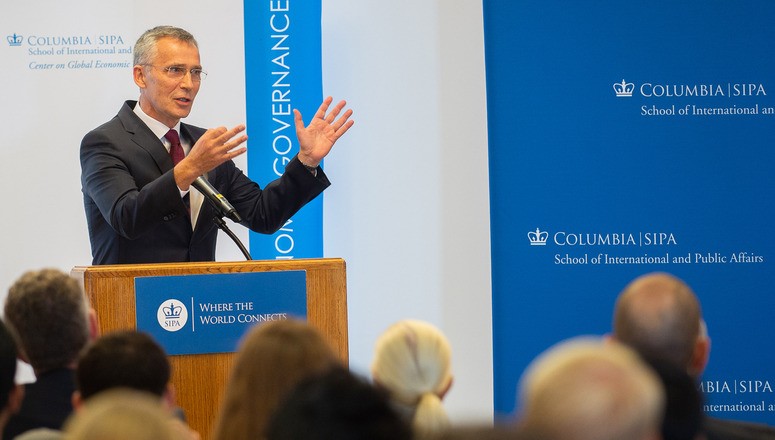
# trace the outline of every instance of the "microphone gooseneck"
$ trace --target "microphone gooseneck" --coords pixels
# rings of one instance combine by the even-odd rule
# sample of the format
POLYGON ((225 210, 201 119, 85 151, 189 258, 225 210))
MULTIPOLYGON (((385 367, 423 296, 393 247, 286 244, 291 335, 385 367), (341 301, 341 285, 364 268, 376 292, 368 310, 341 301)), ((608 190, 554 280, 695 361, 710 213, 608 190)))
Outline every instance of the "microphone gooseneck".
POLYGON ((195 188, 209 201, 220 214, 229 218, 236 223, 240 223, 242 220, 240 216, 235 209, 222 194, 221 194, 202 176, 195 179, 192 185, 195 188))

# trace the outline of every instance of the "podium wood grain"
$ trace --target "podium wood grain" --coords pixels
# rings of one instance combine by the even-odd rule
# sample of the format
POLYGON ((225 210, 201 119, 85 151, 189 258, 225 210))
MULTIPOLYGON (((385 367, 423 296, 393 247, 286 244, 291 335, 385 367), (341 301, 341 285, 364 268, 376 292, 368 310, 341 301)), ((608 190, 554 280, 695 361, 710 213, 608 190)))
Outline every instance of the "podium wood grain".
MULTIPOLYGON (((71 274, 82 282, 85 292, 97 314, 101 332, 106 333, 116 330, 136 328, 136 317, 134 283, 135 277, 278 271, 305 270, 306 276, 308 321, 321 331, 344 362, 348 363, 348 341, 346 287, 346 270, 344 260, 335 258, 318 259, 266 260, 238 262, 174 263, 131 265, 81 266, 73 268, 71 274)), ((178 405, 185 410, 190 426, 201 434, 203 439, 209 440, 234 360, 234 353, 169 356, 172 367, 172 381, 175 388, 178 405)))

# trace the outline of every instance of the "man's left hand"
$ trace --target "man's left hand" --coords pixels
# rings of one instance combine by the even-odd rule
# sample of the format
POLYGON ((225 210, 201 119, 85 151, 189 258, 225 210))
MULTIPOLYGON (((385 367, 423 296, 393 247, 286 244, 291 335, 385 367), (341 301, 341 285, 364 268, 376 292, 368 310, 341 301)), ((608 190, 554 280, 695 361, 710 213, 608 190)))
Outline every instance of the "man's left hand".
POLYGON ((303 164, 309 167, 317 167, 322 160, 330 151, 338 139, 347 132, 355 121, 349 119, 353 112, 348 108, 337 120, 338 116, 346 104, 343 99, 327 114, 328 109, 334 99, 329 96, 321 104, 308 126, 304 126, 301 113, 297 109, 293 109, 296 132, 300 144, 299 159, 303 164))

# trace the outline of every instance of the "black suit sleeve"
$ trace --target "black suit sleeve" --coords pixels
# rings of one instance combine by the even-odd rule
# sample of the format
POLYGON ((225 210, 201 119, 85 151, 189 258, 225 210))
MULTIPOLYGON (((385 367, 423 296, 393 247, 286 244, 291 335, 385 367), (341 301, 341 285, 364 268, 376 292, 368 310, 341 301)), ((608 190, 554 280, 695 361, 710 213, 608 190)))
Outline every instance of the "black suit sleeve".
POLYGON ((95 130, 85 136, 81 145, 82 187, 85 195, 93 201, 102 216, 116 233, 128 239, 134 239, 146 233, 171 216, 184 214, 185 208, 174 180, 172 169, 162 172, 154 160, 141 148, 128 139, 123 140, 115 138, 115 133, 109 134, 102 130, 95 130))
POLYGON ((245 220, 241 223, 255 232, 264 233, 273 233, 280 229, 291 216, 322 192, 330 183, 324 173, 319 168, 317 177, 304 167, 298 159, 294 157, 287 165, 282 176, 268 184, 262 189, 235 167, 233 162, 229 161, 223 166, 228 183, 222 192, 245 220))

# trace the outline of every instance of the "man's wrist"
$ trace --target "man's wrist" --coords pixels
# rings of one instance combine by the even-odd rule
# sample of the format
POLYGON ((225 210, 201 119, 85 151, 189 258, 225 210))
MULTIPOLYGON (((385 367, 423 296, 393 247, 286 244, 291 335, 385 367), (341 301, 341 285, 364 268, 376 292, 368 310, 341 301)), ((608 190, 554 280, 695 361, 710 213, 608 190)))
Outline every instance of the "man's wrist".
POLYGON ((313 166, 309 165, 302 160, 301 157, 297 156, 299 160, 300 163, 311 173, 316 176, 317 174, 317 170, 318 166, 313 166))

